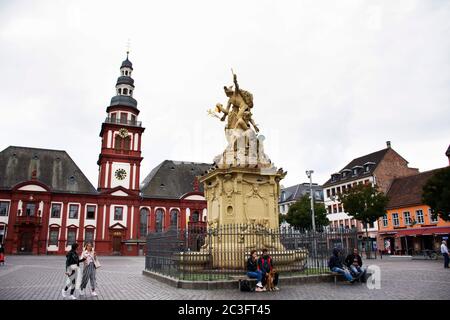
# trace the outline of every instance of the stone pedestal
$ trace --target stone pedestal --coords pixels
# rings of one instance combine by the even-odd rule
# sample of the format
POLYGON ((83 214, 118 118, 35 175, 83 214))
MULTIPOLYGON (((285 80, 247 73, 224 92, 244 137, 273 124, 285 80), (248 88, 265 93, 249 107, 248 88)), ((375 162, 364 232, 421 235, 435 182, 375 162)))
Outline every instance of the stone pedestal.
POLYGON ((207 201, 208 215, 208 227, 213 228, 219 226, 231 224, 247 224, 260 225, 270 229, 278 229, 279 225, 278 207, 279 187, 279 182, 284 176, 283 172, 274 168, 267 168, 231 167, 233 168, 223 169, 218 168, 208 173, 200 178, 200 182, 204 183, 205 196, 207 201))

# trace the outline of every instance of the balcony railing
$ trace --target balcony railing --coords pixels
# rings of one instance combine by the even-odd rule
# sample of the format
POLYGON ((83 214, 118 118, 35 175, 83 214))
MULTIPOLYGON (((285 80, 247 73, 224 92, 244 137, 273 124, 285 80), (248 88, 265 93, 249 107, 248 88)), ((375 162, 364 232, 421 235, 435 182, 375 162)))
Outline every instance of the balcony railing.
POLYGON ((142 122, 140 121, 126 120, 118 118, 112 118, 108 117, 105 119, 105 123, 117 124, 122 125, 126 125, 131 126, 140 127, 142 126, 142 122))
POLYGON ((17 216, 16 223, 19 224, 34 224, 39 225, 43 222, 42 221, 40 216, 17 216))

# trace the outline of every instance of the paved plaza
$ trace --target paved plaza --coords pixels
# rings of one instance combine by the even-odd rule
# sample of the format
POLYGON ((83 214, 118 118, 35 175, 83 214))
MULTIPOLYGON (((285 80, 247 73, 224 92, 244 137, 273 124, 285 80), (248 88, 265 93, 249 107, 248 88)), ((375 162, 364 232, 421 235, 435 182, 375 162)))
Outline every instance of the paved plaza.
MULTIPOLYGON (((98 291, 98 297, 91 297, 88 289, 84 299, 114 300, 169 299, 190 300, 221 299, 235 299, 239 300, 248 299, 355 299, 359 300, 372 299, 400 300, 409 299, 424 299, 441 300, 450 298, 450 269, 444 269, 442 261, 420 260, 405 260, 393 261, 389 259, 364 261, 367 265, 376 264, 381 268, 381 288, 372 290, 363 285, 356 283, 352 285, 339 281, 336 286, 333 282, 282 286, 280 292, 246 293, 236 290, 191 290, 175 288, 143 275, 144 257, 101 257, 102 266, 97 272, 98 291)), ((61 292, 65 278, 64 274, 65 256, 8 256, 6 266, 0 266, 0 300, 33 300, 37 299, 52 300, 62 300, 61 292)))

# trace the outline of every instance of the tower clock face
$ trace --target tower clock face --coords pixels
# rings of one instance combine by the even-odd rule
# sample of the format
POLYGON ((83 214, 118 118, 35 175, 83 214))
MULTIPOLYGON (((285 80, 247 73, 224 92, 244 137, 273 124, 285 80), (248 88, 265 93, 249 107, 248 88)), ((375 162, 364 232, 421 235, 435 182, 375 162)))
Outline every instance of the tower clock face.
POLYGON ((124 180, 126 178, 126 174, 127 174, 125 170, 123 169, 117 169, 115 172, 115 177, 119 180, 124 180))
POLYGON ((119 136, 123 138, 127 137, 129 134, 128 135, 128 130, 124 128, 121 128, 119 131, 119 136))

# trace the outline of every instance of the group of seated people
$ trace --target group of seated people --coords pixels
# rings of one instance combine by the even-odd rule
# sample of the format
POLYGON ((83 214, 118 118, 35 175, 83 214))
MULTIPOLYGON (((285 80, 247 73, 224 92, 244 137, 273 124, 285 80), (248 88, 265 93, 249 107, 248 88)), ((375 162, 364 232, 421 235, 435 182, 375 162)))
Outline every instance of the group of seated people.
MULTIPOLYGON (((367 269, 363 266, 362 259, 358 252, 358 249, 355 248, 351 254, 348 255, 343 262, 341 251, 337 248, 333 248, 333 255, 329 258, 328 266, 331 271, 344 275, 348 282, 353 283, 358 280, 362 282, 366 281, 366 275, 367 269)), ((273 269, 274 265, 272 259, 268 253, 267 249, 263 249, 260 257, 258 257, 256 250, 252 250, 247 261, 247 276, 257 280, 256 289, 257 292, 266 291, 267 276, 273 269)), ((279 291, 278 284, 278 273, 274 271, 273 281, 274 289, 279 291)))
MULTIPOLYGON (((273 269, 273 263, 272 259, 268 253, 267 249, 263 249, 260 257, 259 258, 255 249, 250 252, 250 256, 247 261, 247 277, 257 279, 257 282, 255 291, 259 292, 266 291, 265 285, 266 287, 267 276, 273 269)), ((278 273, 275 271, 273 279, 274 290, 279 290, 278 286, 278 273)))
POLYGON ((343 264, 341 257, 341 251, 337 248, 333 248, 333 254, 330 258, 328 265, 329 269, 334 272, 344 275, 348 282, 353 283, 358 280, 362 282, 366 281, 365 277, 366 275, 367 269, 362 266, 362 261, 361 257, 358 253, 358 249, 355 248, 352 253, 348 255, 345 259, 343 264))

